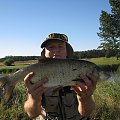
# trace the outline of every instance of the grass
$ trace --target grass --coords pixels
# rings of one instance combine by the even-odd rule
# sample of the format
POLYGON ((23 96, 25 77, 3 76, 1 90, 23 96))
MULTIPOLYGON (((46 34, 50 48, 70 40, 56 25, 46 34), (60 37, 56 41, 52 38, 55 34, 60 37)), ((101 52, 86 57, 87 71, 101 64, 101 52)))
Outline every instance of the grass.
POLYGON ((28 61, 17 61, 13 64, 15 65, 9 66, 5 66, 1 61, 0 64, 0 69, 17 69, 22 68, 31 64, 33 64, 37 62, 37 60, 30 60, 28 61))
POLYGON ((37 63, 37 60, 31 60, 27 61, 18 61, 13 64, 15 65, 9 66, 4 65, 1 61, 0 64, 0 74, 3 74, 1 75, 6 74, 7 74, 17 71, 17 70, 32 64, 37 63))
POLYGON ((102 83, 101 83, 97 85, 96 91, 94 93, 93 97, 96 103, 96 109, 92 116, 90 117, 94 120, 120 120, 120 83, 113 82, 107 81, 102 83))
MULTIPOLYGON (((107 81, 102 83, 101 83, 97 85, 96 91, 94 93, 93 97, 96 103, 96 108, 94 112, 91 116, 91 120, 120 120, 119 117, 120 119, 120 84, 118 83, 107 81)), ((25 87, 23 83, 23 82, 17 84, 15 89, 14 90, 12 99, 5 105, 1 104, 3 103, 1 101, 0 108, 0 120, 29 120, 28 116, 24 113, 23 107, 24 103, 27 98, 27 95, 25 87)))
MULTIPOLYGON (((93 95, 93 97, 94 99, 96 104, 96 108, 94 112, 91 116, 91 120, 120 120, 120 83, 115 82, 111 81, 109 81, 99 82, 93 95)), ((24 85, 23 82, 21 82, 17 84, 13 92, 12 98, 7 104, 3 104, 2 100, 1 99, 0 106, 0 120, 29 120, 28 116, 24 113, 23 107, 25 100, 26 102, 27 97, 27 93, 24 85)), ((116 58, 94 58, 90 59, 86 59, 88 60, 95 63, 99 65, 112 65, 113 63, 116 64, 120 64, 120 60, 116 60, 116 58)), ((27 61, 23 62, 15 62, 15 66, 11 66, 13 67, 18 68, 20 67, 21 68, 26 66, 30 64, 36 63, 38 61, 27 61)), ((7 67, 0 63, 0 70, 2 67, 2 69, 6 68, 10 69, 12 67, 7 67)), ((120 66, 118 71, 119 77, 120 75, 120 66)))
POLYGON ((27 93, 24 85, 23 82, 21 82, 17 84, 13 92, 11 100, 6 104, 4 104, 4 103, 1 99, 0 108, 0 120, 29 120, 28 116, 24 113, 23 107, 24 103, 27 98, 27 93))
POLYGON ((120 64, 120 57, 118 61, 115 57, 108 58, 102 57, 101 58, 97 58, 85 59, 92 62, 98 65, 109 65, 116 64, 120 64))

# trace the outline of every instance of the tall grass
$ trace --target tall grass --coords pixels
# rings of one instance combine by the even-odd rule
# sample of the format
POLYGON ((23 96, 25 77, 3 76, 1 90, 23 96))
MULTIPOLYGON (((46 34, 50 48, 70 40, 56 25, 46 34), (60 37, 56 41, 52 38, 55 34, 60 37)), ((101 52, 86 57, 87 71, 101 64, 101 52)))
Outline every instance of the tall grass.
POLYGON ((95 92, 94 93, 93 97, 96 103, 96 108, 94 113, 91 117, 92 120, 120 120, 120 83, 118 83, 111 81, 105 81, 107 82, 103 82, 98 84, 95 92))
MULTIPOLYGON (((107 81, 105 82, 99 83, 97 86, 93 96, 94 99, 96 104, 96 108, 94 112, 91 116, 91 120, 120 120, 120 83, 113 82, 107 81)), ((24 112, 23 107, 24 103, 27 98, 27 93, 24 85, 23 82, 17 84, 14 90, 12 99, 6 104, 3 105, 2 101, 1 100, 0 107, 0 120, 30 120, 26 114, 24 112)))
POLYGON ((3 103, 5 102, 1 99, 0 108, 0 120, 30 120, 26 114, 25 114, 23 109, 24 103, 27 98, 27 93, 24 85, 23 82, 21 82, 17 84, 13 92, 12 97, 7 103, 3 103))

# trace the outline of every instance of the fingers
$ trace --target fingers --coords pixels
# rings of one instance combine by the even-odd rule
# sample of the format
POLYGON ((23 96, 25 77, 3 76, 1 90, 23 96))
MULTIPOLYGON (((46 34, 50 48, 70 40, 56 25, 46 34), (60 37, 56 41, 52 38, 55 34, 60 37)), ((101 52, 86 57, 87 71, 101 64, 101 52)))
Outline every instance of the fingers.
POLYGON ((95 76, 91 74, 86 74, 88 75, 81 75, 80 78, 81 80, 82 78, 83 82, 78 82, 76 86, 72 86, 73 89, 77 94, 78 95, 82 97, 83 95, 83 97, 87 95, 87 96, 91 96, 93 93, 96 87, 97 81, 97 77, 95 77, 95 76))
POLYGON ((27 74, 24 79, 24 82, 27 88, 30 86, 31 86, 31 85, 30 81, 34 74, 35 73, 31 72, 27 74))
POLYGON ((38 99, 40 95, 41 97, 43 93, 46 92, 47 88, 43 87, 39 87, 35 89, 36 90, 31 89, 28 91, 28 95, 29 93, 31 95, 33 99, 38 99))
POLYGON ((46 77, 33 84, 31 84, 30 80, 31 80, 34 74, 35 73, 31 72, 29 73, 28 73, 24 79, 24 82, 28 92, 28 96, 30 96, 28 98, 32 99, 34 101, 40 101, 42 97, 41 98, 42 94, 48 89, 45 87, 44 88, 44 84, 48 81, 48 78, 46 77))
POLYGON ((34 74, 35 73, 31 72, 27 74, 24 79, 24 82, 27 88, 30 88, 32 85, 33 89, 34 89, 41 86, 47 82, 48 80, 48 78, 46 77, 42 79, 34 84, 32 84, 30 80, 31 80, 34 74))
POLYGON ((88 89, 92 89, 96 87, 97 81, 98 78, 92 74, 88 74, 86 75, 82 75, 80 76, 81 78, 84 82, 83 81, 84 85, 85 83, 86 89, 90 90, 88 89))
POLYGON ((37 89, 42 91, 43 88, 46 88, 42 86, 49 80, 47 78, 43 78, 45 79, 42 79, 39 81, 35 83, 28 88, 28 92, 37 91, 37 89))
POLYGON ((42 85, 47 82, 47 79, 45 79, 40 81, 39 81, 30 86, 27 90, 28 90, 28 95, 31 97, 29 98, 33 98, 31 99, 35 101, 40 101, 42 97, 42 94, 47 91, 47 88, 42 85))
POLYGON ((89 76, 91 75, 88 76, 88 75, 85 76, 81 76, 81 79, 85 80, 84 81, 85 86, 86 90, 90 90, 94 88, 95 88, 96 84, 93 85, 93 81, 94 81, 91 76, 93 75, 89 76))
POLYGON ((30 80, 31 80, 34 74, 35 73, 31 72, 27 74, 24 79, 24 82, 29 92, 30 91, 32 90, 33 91, 40 87, 42 87, 44 83, 45 84, 48 80, 48 78, 46 77, 33 84, 32 84, 30 80))
POLYGON ((98 79, 99 78, 91 74, 86 75, 88 76, 88 79, 89 77, 92 83, 94 85, 92 86, 96 86, 98 79))

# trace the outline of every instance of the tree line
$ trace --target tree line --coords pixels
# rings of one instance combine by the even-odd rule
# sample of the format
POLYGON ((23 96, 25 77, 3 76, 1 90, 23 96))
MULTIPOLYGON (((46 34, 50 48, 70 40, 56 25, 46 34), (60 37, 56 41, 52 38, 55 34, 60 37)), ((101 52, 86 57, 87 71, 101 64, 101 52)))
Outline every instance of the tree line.
MULTIPOLYGON (((106 55, 106 51, 104 50, 92 49, 94 50, 80 51, 75 51, 74 54, 73 58, 76 59, 91 58, 108 57, 107 58, 111 57, 115 57, 116 55, 116 53, 115 52, 110 54, 108 55, 110 56, 106 55)), ((7 56, 5 57, 0 59, 0 62, 4 62, 5 60, 12 59, 12 63, 14 61, 24 61, 33 60, 37 60, 41 58, 41 56, 7 56)))
POLYGON ((8 59, 12 59, 14 61, 25 61, 32 60, 36 60, 40 58, 40 56, 7 56, 5 57, 0 59, 0 62, 3 62, 8 59))
MULTIPOLYGON (((75 51, 74 53, 74 57, 73 58, 77 59, 90 58, 94 58, 105 57, 109 57, 107 56, 106 56, 106 52, 104 50, 100 50, 94 49, 94 50, 80 51, 75 51)), ((110 57, 116 56, 115 55, 115 54, 111 56, 110 57)))

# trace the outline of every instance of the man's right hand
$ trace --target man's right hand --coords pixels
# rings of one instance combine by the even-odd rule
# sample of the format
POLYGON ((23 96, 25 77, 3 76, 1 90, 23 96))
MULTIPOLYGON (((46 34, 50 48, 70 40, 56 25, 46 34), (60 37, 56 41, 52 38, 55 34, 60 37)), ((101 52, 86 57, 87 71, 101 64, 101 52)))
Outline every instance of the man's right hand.
POLYGON ((32 79, 32 78, 34 74, 35 73, 31 72, 27 74, 24 79, 24 82, 28 92, 28 99, 32 100, 34 102, 41 102, 42 96, 42 95, 47 89, 47 88, 43 86, 48 80, 48 78, 47 77, 33 84, 29 81, 32 79))

